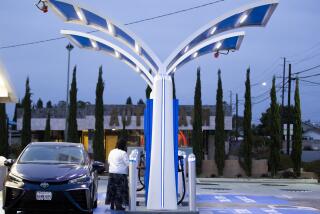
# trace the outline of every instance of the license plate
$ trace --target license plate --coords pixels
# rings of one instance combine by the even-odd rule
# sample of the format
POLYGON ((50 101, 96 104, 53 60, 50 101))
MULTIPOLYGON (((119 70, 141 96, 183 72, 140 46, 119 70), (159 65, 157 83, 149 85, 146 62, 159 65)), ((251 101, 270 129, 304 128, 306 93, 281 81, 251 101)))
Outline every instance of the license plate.
POLYGON ((40 191, 36 192, 36 200, 38 200, 47 201, 52 200, 52 192, 49 192, 40 191))

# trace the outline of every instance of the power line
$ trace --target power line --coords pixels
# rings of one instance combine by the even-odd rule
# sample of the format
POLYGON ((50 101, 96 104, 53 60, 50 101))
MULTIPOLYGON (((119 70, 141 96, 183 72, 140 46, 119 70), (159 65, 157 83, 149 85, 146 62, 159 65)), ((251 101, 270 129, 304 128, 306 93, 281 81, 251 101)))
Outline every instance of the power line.
POLYGON ((279 63, 280 58, 277 58, 277 59, 273 61, 274 62, 269 65, 271 66, 269 66, 261 72, 263 73, 257 81, 250 86, 254 86, 260 84, 261 81, 267 78, 265 78, 265 77, 270 74, 270 73, 275 71, 275 70, 278 65, 278 61, 279 63))
POLYGON ((0 47, 0 50, 5 49, 13 48, 18 47, 32 45, 43 43, 54 41, 58 40, 65 39, 65 37, 57 37, 53 38, 44 40, 40 40, 32 42, 24 43, 16 44, 5 46, 0 47))
POLYGON ((320 65, 316 65, 316 66, 309 68, 298 72, 292 73, 295 74, 299 74, 307 72, 315 69, 320 67, 320 65))
POLYGON ((293 62, 294 65, 297 65, 305 61, 311 60, 311 59, 315 58, 315 57, 320 55, 320 53, 315 53, 317 54, 314 54, 310 56, 306 56, 306 57, 302 59, 297 61, 298 62, 293 62))
MULTIPOLYGON (((270 93, 270 90, 266 90, 266 91, 258 95, 254 96, 251 97, 254 99, 258 99, 256 98, 262 97, 270 93)), ((281 83, 279 83, 275 85, 276 87, 277 88, 283 84, 281 83)), ((286 85, 288 82, 285 83, 285 84, 286 85)))
POLYGON ((139 23, 152 20, 161 18, 177 14, 186 12, 188 11, 197 9, 211 5, 225 1, 226 0, 218 0, 204 4, 192 7, 185 9, 180 10, 168 13, 144 19, 131 22, 130 22, 125 25, 130 25, 139 23))
MULTIPOLYGON (((226 0, 216 0, 211 2, 188 8, 164 14, 138 20, 137 20, 123 24, 127 26, 140 23, 149 21, 166 17, 186 12, 204 7, 219 3, 224 1, 226 0)), ((9 45, 0 47, 0 50, 5 49, 20 47, 25 46, 32 45, 49 42, 65 39, 65 37, 56 37, 54 38, 53 38, 41 40, 31 42, 16 44, 9 45)), ((93 33, 98 32, 98 30, 95 30, 91 31, 86 32, 88 33, 93 33)))
POLYGON ((306 76, 300 77, 298 78, 301 79, 308 78, 318 76, 320 76, 320 73, 316 73, 316 74, 306 76))
MULTIPOLYGON (((279 66, 278 61, 282 58, 276 58, 273 62, 268 65, 269 66, 264 69, 263 70, 263 74, 258 77, 252 77, 251 80, 256 78, 259 79, 250 85, 252 87, 262 84, 262 82, 260 81, 268 79, 270 78, 263 78, 267 75, 265 74, 268 74, 273 71, 274 72, 275 72, 274 68, 275 69, 278 64, 279 66)), ((238 87, 239 89, 240 84, 240 83, 238 84, 233 87, 233 91, 236 91, 238 87)), ((267 81, 263 81, 265 82, 267 81)))
POLYGON ((300 81, 313 84, 316 85, 320 85, 320 82, 316 82, 305 80, 301 79, 303 80, 300 80, 300 81))
POLYGON ((309 54, 315 51, 313 50, 318 47, 320 45, 320 41, 318 41, 309 48, 302 52, 301 51, 295 54, 289 56, 289 58, 297 58, 298 56, 302 56, 301 55, 309 52, 309 54))
MULTIPOLYGON (((269 99, 270 97, 271 96, 267 96, 267 97, 259 101, 252 103, 252 105, 260 104, 261 103, 269 99)), ((283 88, 278 88, 280 89, 276 90, 276 92, 278 92, 283 88)))

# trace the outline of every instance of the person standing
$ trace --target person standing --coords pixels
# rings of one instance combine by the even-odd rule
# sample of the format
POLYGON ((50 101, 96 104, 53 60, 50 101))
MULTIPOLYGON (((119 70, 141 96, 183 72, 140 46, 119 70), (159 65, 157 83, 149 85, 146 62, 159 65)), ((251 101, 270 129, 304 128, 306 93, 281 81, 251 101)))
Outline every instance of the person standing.
POLYGON ((112 209, 116 208, 116 210, 126 210, 122 205, 128 205, 129 200, 128 187, 128 181, 127 177, 128 171, 129 160, 128 156, 126 152, 127 151, 126 140, 122 139, 119 139, 116 145, 116 148, 110 151, 108 158, 109 170, 109 176, 107 190, 106 199, 105 203, 110 204, 110 208, 112 209))

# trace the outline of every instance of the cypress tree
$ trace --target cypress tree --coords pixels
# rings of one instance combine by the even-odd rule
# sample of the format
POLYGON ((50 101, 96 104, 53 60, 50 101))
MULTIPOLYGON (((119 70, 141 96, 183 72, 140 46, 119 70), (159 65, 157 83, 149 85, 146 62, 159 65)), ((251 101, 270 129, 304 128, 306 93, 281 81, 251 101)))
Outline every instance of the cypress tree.
POLYGON ((225 160, 225 142, 224 123, 224 119, 223 98, 223 93, 221 77, 221 72, 219 69, 218 74, 218 86, 216 96, 216 105, 215 126, 215 161, 218 169, 218 173, 221 177, 223 174, 223 172, 225 160))
POLYGON ((104 86, 104 82, 102 78, 103 71, 102 70, 102 66, 100 66, 98 79, 96 87, 96 92, 95 113, 95 134, 93 142, 93 148, 94 156, 95 160, 102 161, 100 162, 105 162, 105 154, 104 133, 104 111, 103 100, 104 86))
POLYGON ((174 74, 172 74, 172 80, 173 94, 173 99, 176 99, 176 94, 175 81, 174 74))
MULTIPOLYGON (((146 99, 150 99, 150 95, 152 91, 151 87, 149 85, 148 84, 147 87, 145 91, 146 95, 146 99)), ((150 69, 149 68, 149 73, 152 74, 152 70, 150 69)))
POLYGON ((145 105, 144 101, 142 99, 138 99, 140 100, 136 103, 139 105, 145 105))
POLYGON ((23 148, 28 145, 31 141, 31 101, 31 94, 29 84, 29 78, 27 78, 26 83, 25 95, 23 99, 23 121, 21 135, 21 144, 23 148))
POLYGON ((43 102, 40 97, 37 102, 36 107, 38 109, 42 109, 43 107, 43 102))
MULTIPOLYGON (((17 114, 18 108, 22 107, 21 103, 20 105, 20 99, 19 102, 15 104, 15 107, 13 119, 14 122, 17 123, 17 114)), ((12 127, 13 130, 16 130, 16 127, 18 126, 14 125, 12 127)))
POLYGON ((126 128, 126 124, 127 124, 126 118, 130 112, 130 105, 132 105, 132 102, 131 97, 128 97, 126 101, 126 108, 122 114, 122 126, 123 126, 121 131, 119 135, 119 138, 125 139, 126 141, 128 140, 128 136, 129 136, 128 132, 126 128))
POLYGON ((78 133, 77 120, 77 94, 76 75, 76 65, 73 70, 73 75, 70 92, 70 103, 69 108, 68 127, 68 132, 67 141, 70 142, 79 143, 80 141, 78 133))
POLYGON ((193 115, 194 115, 193 119, 192 142, 193 151, 196 157, 196 168, 197 174, 201 173, 202 162, 203 158, 203 151, 202 122, 202 111, 201 90, 200 68, 198 66, 197 73, 197 77, 195 89, 194 100, 194 110, 193 115))
POLYGON ((51 127, 50 123, 51 119, 50 112, 48 112, 46 122, 45 128, 43 141, 46 142, 50 142, 51 140, 51 127))
POLYGON ((150 95, 152 91, 151 87, 148 85, 147 86, 145 94, 146 92, 146 99, 150 99, 150 95))
POLYGON ((126 101, 127 106, 128 105, 132 105, 133 104, 132 101, 131 97, 129 96, 126 101))
POLYGON ((270 144, 269 166, 270 167, 271 175, 274 176, 277 174, 279 168, 280 160, 281 135, 280 116, 280 111, 279 106, 277 103, 276 90, 275 81, 275 77, 273 77, 272 88, 270 94, 271 100, 270 109, 271 113, 270 117, 271 116, 270 120, 273 122, 269 123, 270 129, 269 129, 271 133, 270 134, 271 139, 270 144))
POLYGON ((248 68, 247 71, 246 75, 245 90, 245 99, 244 118, 243 123, 244 137, 243 141, 244 169, 247 176, 251 176, 252 160, 252 135, 251 122, 252 118, 251 105, 251 97, 250 76, 250 68, 248 68))
POLYGON ((8 153, 8 129, 7 122, 6 107, 4 103, 0 103, 0 156, 4 156, 7 157, 8 153))
POLYGON ((46 108, 52 108, 52 102, 50 101, 48 101, 46 105, 46 108))
POLYGON ((302 149, 302 135, 301 116, 300 98, 299 91, 299 80, 300 79, 296 78, 296 85, 294 98, 295 104, 294 109, 294 113, 293 138, 293 143, 291 157, 293 162, 293 166, 294 172, 297 176, 300 176, 301 161, 302 149))
POLYGON ((119 135, 120 140, 121 139, 125 139, 126 142, 128 139, 128 132, 126 128, 126 124, 125 117, 122 117, 122 124, 123 126, 121 131, 119 135))

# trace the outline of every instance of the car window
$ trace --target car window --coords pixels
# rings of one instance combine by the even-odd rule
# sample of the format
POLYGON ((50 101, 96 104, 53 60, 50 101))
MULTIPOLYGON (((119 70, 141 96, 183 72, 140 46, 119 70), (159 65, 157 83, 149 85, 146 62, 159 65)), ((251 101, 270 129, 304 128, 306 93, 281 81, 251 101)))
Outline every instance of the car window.
POLYGON ((56 145, 58 146, 46 145, 33 145, 31 146, 30 146, 24 151, 19 160, 19 163, 70 163, 83 164, 84 162, 84 152, 82 148, 73 146, 62 146, 56 145))

